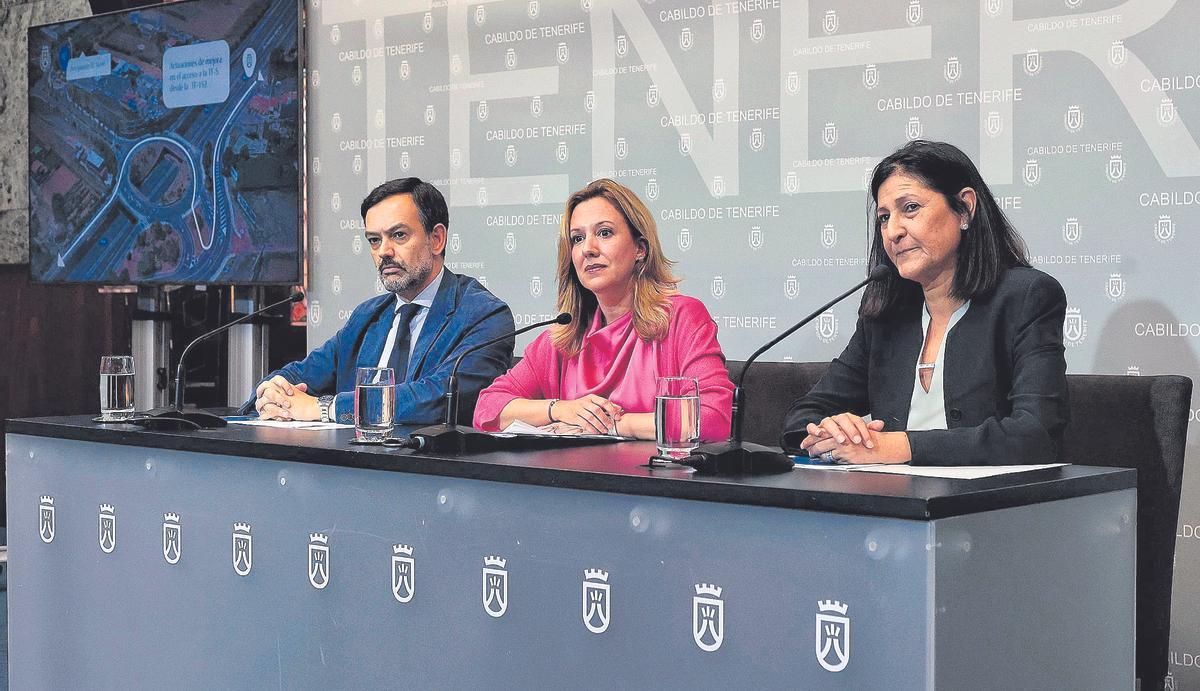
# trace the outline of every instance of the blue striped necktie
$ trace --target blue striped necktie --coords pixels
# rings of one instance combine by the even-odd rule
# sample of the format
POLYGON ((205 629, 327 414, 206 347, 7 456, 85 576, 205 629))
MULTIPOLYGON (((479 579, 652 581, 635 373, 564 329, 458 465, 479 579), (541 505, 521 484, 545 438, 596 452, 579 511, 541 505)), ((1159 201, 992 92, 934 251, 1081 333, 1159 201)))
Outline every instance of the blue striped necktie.
POLYGON ((413 303, 400 306, 399 311, 399 317, 395 342, 391 354, 388 366, 394 370, 396 382, 401 383, 407 381, 407 374, 411 339, 410 334, 410 325, 413 318, 423 307, 413 303))

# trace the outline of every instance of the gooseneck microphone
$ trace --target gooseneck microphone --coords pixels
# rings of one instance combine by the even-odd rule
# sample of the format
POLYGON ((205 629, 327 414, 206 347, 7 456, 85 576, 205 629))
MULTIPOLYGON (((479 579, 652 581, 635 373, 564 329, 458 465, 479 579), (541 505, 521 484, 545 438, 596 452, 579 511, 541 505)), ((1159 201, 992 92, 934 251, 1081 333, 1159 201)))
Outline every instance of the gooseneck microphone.
POLYGON ((447 381, 447 388, 444 397, 446 410, 443 424, 424 427, 410 433, 411 447, 419 451, 434 453, 448 452, 463 453, 469 450, 487 450, 483 448, 467 448, 481 446, 481 442, 470 443, 474 440, 491 440, 491 435, 471 427, 462 428, 457 425, 459 389, 457 373, 465 357, 493 344, 518 336, 531 330, 555 324, 566 325, 571 323, 573 317, 568 313, 564 312, 551 319, 528 325, 471 347, 459 355, 455 362, 447 381))
POLYGON ((702 445, 698 447, 687 457, 680 459, 679 463, 693 467, 699 472, 710 473, 755 475, 790 471, 795 463, 786 455, 769 447, 742 441, 742 433, 745 404, 744 384, 748 370, 758 357, 833 306, 872 282, 884 279, 891 273, 891 269, 883 265, 876 265, 864 280, 823 305, 755 351, 746 361, 735 385, 731 413, 731 434, 727 441, 702 445))
POLYGON ((167 429, 173 427, 177 429, 191 429, 224 427, 228 423, 220 417, 203 411, 183 412, 185 372, 185 360, 190 350, 201 342, 226 331, 236 325, 285 304, 297 303, 303 300, 305 296, 304 292, 298 290, 293 292, 286 298, 244 315, 230 322, 205 333, 191 341, 182 351, 177 368, 173 404, 169 406, 149 410, 135 415, 131 422, 159 429, 167 429))

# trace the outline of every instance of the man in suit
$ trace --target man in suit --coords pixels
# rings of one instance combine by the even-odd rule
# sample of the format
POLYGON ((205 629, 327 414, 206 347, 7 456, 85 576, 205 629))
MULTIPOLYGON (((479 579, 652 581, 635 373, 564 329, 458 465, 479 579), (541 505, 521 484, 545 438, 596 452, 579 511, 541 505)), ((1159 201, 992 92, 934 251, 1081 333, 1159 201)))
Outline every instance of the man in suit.
MULTIPOLYGON (((259 384, 243 410, 255 410, 265 419, 353 422, 355 373, 357 367, 394 367, 397 381, 395 421, 429 424, 443 420, 446 383, 455 361, 467 349, 515 329, 511 309, 472 278, 455 274, 443 266, 449 223, 446 201, 435 187, 415 177, 388 181, 373 190, 362 202, 361 211, 371 255, 387 293, 362 302, 335 335, 304 358, 275 371, 259 384)), ((477 393, 509 368, 515 340, 508 339, 482 349, 464 358, 458 374, 463 401, 461 416, 469 423, 477 393)))

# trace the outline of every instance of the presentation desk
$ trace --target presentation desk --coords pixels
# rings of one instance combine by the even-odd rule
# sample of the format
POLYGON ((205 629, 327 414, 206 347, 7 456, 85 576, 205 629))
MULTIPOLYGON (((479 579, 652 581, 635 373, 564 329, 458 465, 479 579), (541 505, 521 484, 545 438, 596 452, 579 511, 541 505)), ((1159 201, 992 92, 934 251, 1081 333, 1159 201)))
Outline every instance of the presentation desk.
POLYGON ((433 457, 375 447, 350 446, 353 430, 300 431, 237 426, 196 433, 152 432, 71 417, 7 422, 10 681, 13 688, 584 688, 1125 689, 1134 684, 1135 471, 1075 466, 969 481, 804 469, 781 475, 747 478, 698 478, 685 470, 643 468, 653 445, 639 442, 546 451, 433 457))

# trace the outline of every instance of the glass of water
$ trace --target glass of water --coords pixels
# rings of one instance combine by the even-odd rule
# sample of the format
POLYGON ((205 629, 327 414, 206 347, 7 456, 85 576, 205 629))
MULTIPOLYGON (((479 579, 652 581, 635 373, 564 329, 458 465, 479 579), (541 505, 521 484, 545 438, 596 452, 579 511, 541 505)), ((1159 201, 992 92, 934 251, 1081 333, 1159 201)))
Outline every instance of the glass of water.
POLYGON ((681 458, 688 455, 698 445, 700 437, 700 403, 697 379, 690 377, 672 377, 658 377, 656 384, 655 419, 657 452, 661 456, 673 458, 681 458))
POLYGON ((130 356, 109 356, 101 356, 99 374, 100 422, 117 422, 125 420, 133 416, 134 408, 134 359, 130 356))
POLYGON ((357 369, 356 376, 355 403, 355 425, 357 438, 364 441, 381 441, 391 435, 394 425, 395 395, 395 374, 393 368, 362 367, 357 369))

